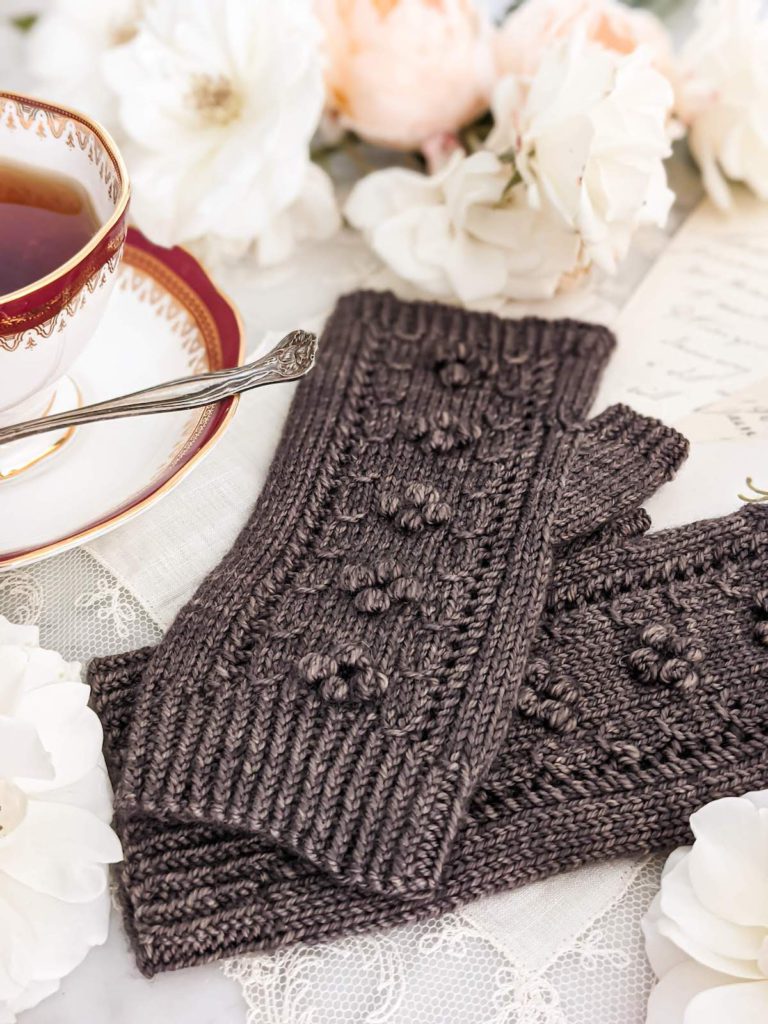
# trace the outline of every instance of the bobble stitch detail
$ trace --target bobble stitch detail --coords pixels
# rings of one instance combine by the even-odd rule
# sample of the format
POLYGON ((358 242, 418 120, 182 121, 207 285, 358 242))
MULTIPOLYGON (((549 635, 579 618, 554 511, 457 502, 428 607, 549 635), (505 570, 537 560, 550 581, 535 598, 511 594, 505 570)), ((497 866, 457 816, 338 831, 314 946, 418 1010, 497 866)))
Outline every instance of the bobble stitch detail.
POLYGON ((438 526, 447 523, 453 515, 450 506, 443 500, 437 490, 420 483, 411 483, 406 486, 401 495, 386 495, 381 498, 378 509, 386 518, 392 518, 403 530, 414 531, 429 526, 438 526))
POLYGON ((578 690, 571 682, 563 678, 552 679, 549 666, 543 660, 536 660, 531 665, 526 676, 526 680, 519 693, 518 706, 520 713, 525 717, 536 719, 555 732, 569 734, 577 728, 578 722, 577 710, 578 690))
POLYGON ((390 560, 383 560, 371 566, 353 564, 346 566, 342 574, 342 587, 354 595, 354 606, 361 612, 369 614, 378 614, 388 610, 395 601, 419 601, 423 596, 423 586, 420 580, 403 572, 398 563, 390 560))
POLYGON ((336 703, 367 702, 383 697, 388 687, 388 679, 385 674, 375 669, 363 647, 354 645, 346 648, 334 656, 312 651, 300 659, 298 667, 305 681, 318 689, 321 697, 325 700, 336 703))
POLYGON ((479 426, 473 424, 468 426, 444 411, 431 418, 420 416, 404 429, 405 436, 419 443, 424 447, 438 453, 449 453, 457 449, 464 448, 480 438, 482 432, 479 426))
POLYGON ((478 354, 471 356, 469 346, 463 341, 453 344, 440 344, 436 347, 434 365, 434 369, 442 384, 448 388, 462 388, 492 375, 493 367, 490 359, 484 355, 478 354))
POLYGON ((677 632, 671 624, 656 622, 645 626, 639 637, 641 646, 631 653, 628 660, 630 668, 644 684, 658 683, 687 692, 696 688, 700 681, 699 667, 704 659, 703 651, 677 632))

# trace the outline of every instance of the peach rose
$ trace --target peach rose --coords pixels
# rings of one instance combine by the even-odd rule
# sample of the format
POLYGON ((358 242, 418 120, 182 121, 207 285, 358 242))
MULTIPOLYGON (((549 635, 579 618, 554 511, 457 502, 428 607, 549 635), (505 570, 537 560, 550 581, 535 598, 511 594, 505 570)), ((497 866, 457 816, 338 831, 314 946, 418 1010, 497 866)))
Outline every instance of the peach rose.
POLYGON ((496 36, 496 59, 500 75, 512 74, 529 77, 535 74, 549 46, 576 31, 582 31, 588 39, 622 55, 627 55, 642 45, 649 47, 656 68, 668 76, 671 65, 671 44, 665 28, 656 16, 647 11, 633 9, 618 0, 529 0, 507 18, 496 36))
POLYGON ((452 132, 474 119, 487 108, 494 79, 494 61, 490 24, 470 0, 316 0, 316 9, 326 32, 328 105, 343 125, 371 142, 402 150, 415 149, 437 133, 452 132))

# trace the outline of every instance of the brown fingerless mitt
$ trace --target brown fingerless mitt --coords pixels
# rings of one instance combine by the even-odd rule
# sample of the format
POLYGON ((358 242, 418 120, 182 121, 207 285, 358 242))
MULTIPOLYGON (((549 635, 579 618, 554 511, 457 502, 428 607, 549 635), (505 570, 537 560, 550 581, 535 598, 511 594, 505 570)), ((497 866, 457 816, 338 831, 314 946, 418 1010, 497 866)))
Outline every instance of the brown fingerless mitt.
MULTIPOLYGON (((119 823, 126 858, 119 870, 119 891, 139 964, 146 974, 222 956, 322 939, 435 915, 467 900, 605 857, 665 849, 688 839, 688 815, 707 800, 768 785, 768 596, 763 586, 768 568, 768 509, 752 507, 726 518, 590 549, 557 564, 544 615, 503 749, 471 802, 439 889, 421 900, 387 897, 343 886, 288 853, 231 830, 194 825, 170 825, 137 815, 119 823)), ((135 688, 120 658, 103 660, 91 677, 95 705, 104 721, 107 759, 117 775, 135 688)))
POLYGON ((606 856, 665 847, 686 837, 688 814, 707 798, 765 783, 765 726, 761 695, 768 637, 768 599, 760 587, 768 550, 768 514, 760 509, 650 537, 640 503, 672 475, 687 450, 680 435, 619 405, 586 424, 582 419, 612 341, 604 329, 571 322, 514 321, 367 292, 342 300, 323 338, 317 370, 300 385, 262 497, 232 551, 200 589, 158 647, 91 663, 92 703, 102 719, 125 859, 118 872, 118 891, 140 967, 147 974, 234 953, 329 937, 432 915, 466 900, 606 856))
POLYGON ((508 320, 428 303, 402 303, 389 294, 363 293, 342 299, 323 336, 317 369, 300 385, 263 495, 234 549, 179 616, 145 671, 116 800, 118 809, 247 830, 293 851, 337 878, 372 890, 417 895, 437 886, 470 795, 485 775, 504 737, 548 584, 553 552, 553 529, 569 467, 583 436, 583 419, 613 342, 608 330, 568 321, 508 320))

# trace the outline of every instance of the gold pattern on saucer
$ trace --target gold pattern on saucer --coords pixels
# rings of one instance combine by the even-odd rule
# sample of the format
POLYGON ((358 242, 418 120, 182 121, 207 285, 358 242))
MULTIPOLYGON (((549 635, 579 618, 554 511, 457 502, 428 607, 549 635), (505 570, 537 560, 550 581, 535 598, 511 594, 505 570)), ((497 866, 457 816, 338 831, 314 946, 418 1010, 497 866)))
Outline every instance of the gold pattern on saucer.
MULTIPOLYGON (((176 464, 164 473, 159 469, 154 476, 156 485, 151 491, 124 502, 120 509, 101 522, 80 529, 65 536, 20 553, 0 554, 0 572, 5 569, 16 569, 83 543, 127 521, 154 504, 173 489, 208 453, 227 429, 237 409, 240 395, 232 397, 214 432, 200 443, 200 434, 214 412, 209 406, 203 409, 197 426, 193 431, 197 445, 188 435, 168 461, 176 464)), ((156 291, 142 291, 140 301, 147 301, 158 309, 163 309, 159 301, 164 289, 190 311, 200 333, 198 337, 208 355, 210 369, 221 369, 225 365, 215 319, 195 291, 156 257, 133 246, 129 240, 126 248, 116 288, 120 288, 122 278, 130 267, 143 271, 144 275, 161 283, 162 287, 156 291)), ((235 361, 229 365, 242 365, 245 353, 245 329, 239 312, 226 295, 209 278, 209 283, 237 324, 239 345, 235 361)), ((148 286, 140 274, 130 287, 135 291, 148 286)), ((196 351, 197 341, 190 341, 192 352, 196 351)))
POLYGON ((758 487, 754 484, 752 477, 746 477, 746 486, 752 491, 752 496, 740 493, 736 496, 741 500, 748 503, 761 503, 768 502, 768 491, 758 487))
POLYGON ((187 365, 191 373, 221 370, 224 364, 216 322, 208 307, 193 289, 158 258, 147 252, 129 245, 126 249, 120 274, 116 286, 118 290, 129 292, 141 303, 150 305, 154 315, 170 324, 171 331, 179 337, 183 349, 187 356, 187 365))

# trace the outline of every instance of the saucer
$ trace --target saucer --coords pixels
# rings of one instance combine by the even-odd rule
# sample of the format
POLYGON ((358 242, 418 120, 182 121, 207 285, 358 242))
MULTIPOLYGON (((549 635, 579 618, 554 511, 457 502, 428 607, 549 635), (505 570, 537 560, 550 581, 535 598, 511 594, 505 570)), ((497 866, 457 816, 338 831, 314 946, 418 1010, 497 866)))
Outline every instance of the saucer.
MULTIPOLYGON (((27 564, 78 545, 112 529, 150 507, 173 488, 213 446, 224 432, 238 404, 236 397, 202 409, 102 422, 79 427, 59 450, 19 474, 0 481, 0 571, 27 564)), ((198 262, 185 249, 160 249, 131 228, 115 290, 94 338, 70 371, 71 386, 79 391, 82 404, 104 400, 175 378, 240 365, 243 358, 244 337, 240 318, 231 303, 219 292, 198 262)))

